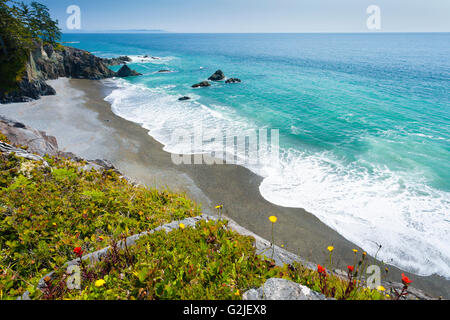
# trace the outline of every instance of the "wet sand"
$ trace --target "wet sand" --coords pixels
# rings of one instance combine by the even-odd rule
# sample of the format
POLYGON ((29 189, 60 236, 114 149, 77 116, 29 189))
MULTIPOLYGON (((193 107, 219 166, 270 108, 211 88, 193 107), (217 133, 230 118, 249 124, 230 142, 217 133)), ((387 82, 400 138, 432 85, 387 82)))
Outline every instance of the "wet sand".
MULTIPOLYGON (((214 214, 216 204, 224 205, 226 215, 244 227, 266 239, 271 239, 271 226, 268 220, 269 215, 275 215, 279 218, 275 228, 275 241, 277 245, 284 245, 286 249, 312 262, 328 265, 329 253, 326 248, 332 244, 335 248, 333 255, 333 265, 343 269, 355 259, 352 249, 362 250, 331 229, 314 216, 302 209, 279 207, 265 200, 258 191, 262 178, 243 167, 235 165, 173 165, 170 154, 162 150, 163 146, 148 135, 148 131, 138 125, 116 116, 111 110, 110 104, 103 100, 110 90, 98 81, 61 79, 48 82, 58 91, 56 96, 44 97, 38 101, 0 106, 0 114, 25 123, 56 137, 61 150, 69 151, 88 159, 108 159, 124 174, 151 187, 162 188, 166 187, 176 192, 182 192, 201 204, 205 213, 214 214)), ((435 297, 450 298, 450 281, 440 276, 422 277, 405 272, 414 282, 414 286, 435 297)), ((403 271, 389 265, 388 280, 399 282, 403 271)))

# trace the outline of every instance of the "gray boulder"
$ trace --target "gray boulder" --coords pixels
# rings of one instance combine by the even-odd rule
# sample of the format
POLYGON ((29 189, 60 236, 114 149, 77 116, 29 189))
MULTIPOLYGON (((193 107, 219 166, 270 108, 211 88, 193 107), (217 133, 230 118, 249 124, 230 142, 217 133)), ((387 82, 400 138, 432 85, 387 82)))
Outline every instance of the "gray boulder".
POLYGON ((328 300, 323 294, 313 291, 306 287, 291 281, 285 279, 275 278, 271 278, 261 287, 257 289, 252 289, 248 291, 243 294, 243 300, 328 300))

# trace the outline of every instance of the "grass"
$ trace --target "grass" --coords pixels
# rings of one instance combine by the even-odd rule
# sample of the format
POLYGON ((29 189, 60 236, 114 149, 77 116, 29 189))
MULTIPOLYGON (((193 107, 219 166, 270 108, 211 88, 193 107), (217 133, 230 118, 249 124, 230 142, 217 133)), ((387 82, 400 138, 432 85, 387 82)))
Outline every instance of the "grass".
MULTIPOLYGON (((306 268, 298 263, 277 267, 272 259, 260 256, 255 251, 253 238, 240 235, 228 229, 226 221, 199 221, 196 228, 181 226, 169 233, 157 232, 141 238, 134 247, 122 249, 117 248, 117 240, 149 230, 169 222, 200 215, 202 211, 196 204, 183 195, 133 185, 113 171, 86 171, 82 169, 86 163, 59 158, 45 157, 46 164, 42 161, 31 161, 11 155, 0 154, 0 299, 15 299, 28 290, 32 299, 240 299, 246 290, 260 286, 268 279, 274 277, 289 279, 336 299, 387 299, 381 291, 364 289, 359 283, 348 288, 353 281, 306 268), (92 266, 82 264, 81 290, 67 288, 65 271, 61 268, 66 262, 76 258, 76 247, 85 254, 109 246, 113 247, 104 260, 92 266), (50 271, 55 271, 56 276, 53 280, 46 279, 47 288, 42 292, 36 289, 39 280, 50 271)), ((6 137, 0 135, 1 141, 6 141, 6 137)))

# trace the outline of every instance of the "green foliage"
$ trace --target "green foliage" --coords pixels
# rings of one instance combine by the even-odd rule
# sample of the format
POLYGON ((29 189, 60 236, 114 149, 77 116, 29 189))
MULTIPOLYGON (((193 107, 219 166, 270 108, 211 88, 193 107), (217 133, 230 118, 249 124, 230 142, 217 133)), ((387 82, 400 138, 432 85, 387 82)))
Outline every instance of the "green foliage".
POLYGON ((135 246, 120 251, 120 259, 110 257, 83 272, 90 275, 89 279, 84 279, 81 292, 77 290, 68 290, 59 298, 78 299, 159 299, 166 299, 175 300, 179 299, 210 300, 224 299, 231 300, 240 299, 243 292, 248 289, 262 285, 268 278, 280 276, 281 268, 276 267, 257 256, 253 244, 254 238, 240 235, 228 229, 225 222, 203 221, 198 222, 196 228, 176 229, 167 234, 164 230, 140 238, 135 246), (104 280, 105 284, 99 286, 98 280, 104 280))
MULTIPOLYGON (((168 233, 161 231, 150 234, 139 239, 134 247, 119 249, 114 241, 106 258, 92 266, 83 263, 81 267, 82 273, 81 290, 69 290, 65 285, 66 275, 62 269, 54 280, 48 282, 50 287, 58 284, 65 288, 56 296, 37 292, 35 298, 48 299, 105 300, 116 300, 120 299, 135 300, 232 300, 242 299, 242 293, 251 288, 259 287, 270 278, 274 277, 287 279, 304 285, 318 292, 322 291, 321 275, 316 271, 309 269, 298 263, 281 267, 275 266, 273 260, 258 256, 253 245, 254 241, 252 237, 243 236, 227 228, 227 222, 203 221, 198 222, 195 228, 178 228, 168 233)), ((325 280, 330 292, 335 292, 326 296, 338 299, 359 300, 383 300, 388 298, 381 292, 357 286, 348 291, 349 281, 333 275, 327 275, 325 280)))
POLYGON ((32 38, 41 38, 44 42, 52 44, 56 44, 56 41, 61 38, 61 31, 58 26, 58 20, 52 20, 49 11, 48 7, 44 5, 34 1, 29 6, 22 2, 17 5, 19 6, 14 6, 18 16, 22 22, 24 26, 28 29, 31 34, 32 38))
POLYGON ((40 161, 29 161, 10 155, 0 154, 0 295, 4 298, 15 298, 33 285, 47 272, 61 266, 67 261, 73 259, 73 247, 82 247, 85 252, 95 251, 106 246, 112 240, 123 234, 129 235, 140 233, 171 221, 199 214, 199 210, 193 202, 180 195, 132 185, 113 171, 98 172, 93 170, 88 172, 81 170, 85 163, 53 158, 46 158, 49 167, 40 161))
POLYGON ((7 92, 17 89, 19 83, 24 75, 26 65, 30 52, 35 46, 35 41, 47 43, 57 46, 57 42, 61 37, 61 32, 58 26, 58 21, 52 20, 47 7, 36 2, 32 2, 30 7, 22 2, 11 5, 9 0, 0 0, 0 92, 7 92))
POLYGON ((54 169, 51 173, 53 177, 55 180, 60 182, 66 180, 67 180, 70 182, 75 180, 78 176, 74 169, 73 168, 69 169, 64 168, 60 169, 54 169))
POLYGON ((0 89, 7 92, 17 88, 17 84, 21 79, 23 73, 24 73, 29 51, 32 46, 31 34, 18 17, 17 12, 14 8, 9 7, 6 3, 10 1, 0 0, 0 75, 0 89))
POLYGON ((3 142, 10 144, 10 142, 6 135, 4 135, 4 134, 0 132, 0 141, 3 142))

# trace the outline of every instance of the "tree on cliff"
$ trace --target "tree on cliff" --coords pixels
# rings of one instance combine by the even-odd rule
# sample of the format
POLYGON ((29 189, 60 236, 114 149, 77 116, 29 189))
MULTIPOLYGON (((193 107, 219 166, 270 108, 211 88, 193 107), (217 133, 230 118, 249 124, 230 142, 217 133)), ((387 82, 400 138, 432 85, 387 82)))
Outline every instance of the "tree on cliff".
POLYGON ((28 53, 32 46, 32 41, 31 34, 18 17, 18 13, 15 8, 7 5, 8 0, 0 0, 0 44, 1 48, 0 55, 0 89, 6 90, 14 87, 15 83, 20 81, 21 75, 24 71, 28 53))
POLYGON ((48 43, 55 45, 56 41, 60 40, 61 36, 61 31, 58 25, 58 20, 53 20, 50 15, 48 7, 44 5, 37 2, 32 2, 29 6, 23 2, 19 2, 14 8, 23 24, 30 32, 33 38, 39 38, 48 43))
POLYGON ((36 2, 32 2, 30 6, 10 0, 0 0, 0 91, 6 92, 15 88, 22 79, 26 68, 26 62, 30 52, 35 46, 37 40, 55 45, 57 40, 61 38, 61 32, 58 26, 58 21, 52 20, 47 7, 36 2))

